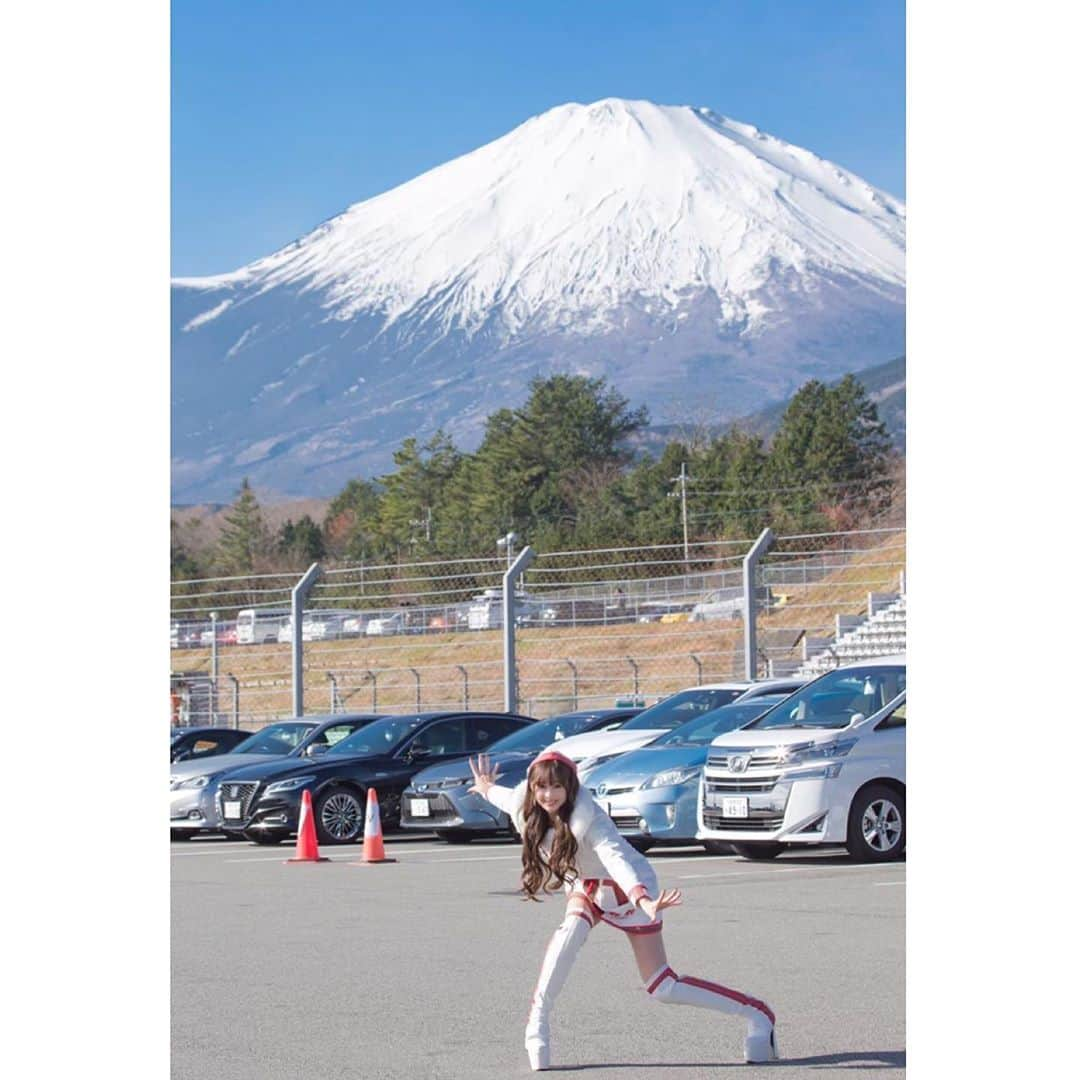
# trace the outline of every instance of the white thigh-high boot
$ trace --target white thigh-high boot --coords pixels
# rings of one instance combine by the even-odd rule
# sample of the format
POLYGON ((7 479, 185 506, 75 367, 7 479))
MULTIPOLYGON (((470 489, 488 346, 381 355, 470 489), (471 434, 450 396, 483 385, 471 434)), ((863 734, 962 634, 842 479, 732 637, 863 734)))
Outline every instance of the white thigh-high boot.
POLYGON ((748 1025, 744 1043, 744 1057, 747 1062, 760 1062, 776 1060, 777 1056, 775 1037, 775 1016, 766 1004, 741 992, 698 978, 676 975, 670 967, 665 966, 653 974, 646 983, 647 992, 657 1001, 670 1004, 691 1005, 723 1012, 744 1018, 748 1025))
POLYGON ((564 985, 579 950, 594 924, 583 911, 570 911, 555 931, 547 948, 531 1003, 525 1037, 525 1044, 532 1070, 542 1070, 550 1067, 550 1015, 555 1000, 564 985))

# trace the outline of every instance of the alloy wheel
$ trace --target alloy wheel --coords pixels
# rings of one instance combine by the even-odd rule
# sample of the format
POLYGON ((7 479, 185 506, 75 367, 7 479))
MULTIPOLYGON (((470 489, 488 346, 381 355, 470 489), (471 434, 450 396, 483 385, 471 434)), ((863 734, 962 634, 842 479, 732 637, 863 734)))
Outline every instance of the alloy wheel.
POLYGON ((899 841, 902 831, 902 817, 896 805, 887 799, 881 798, 871 802, 863 813, 861 825, 863 838, 868 847, 877 852, 884 853, 893 849, 899 841))
POLYGON ((330 795, 322 804, 320 815, 320 822, 326 834, 335 840, 351 840, 359 834, 363 824, 363 808, 355 796, 346 792, 338 792, 330 795))

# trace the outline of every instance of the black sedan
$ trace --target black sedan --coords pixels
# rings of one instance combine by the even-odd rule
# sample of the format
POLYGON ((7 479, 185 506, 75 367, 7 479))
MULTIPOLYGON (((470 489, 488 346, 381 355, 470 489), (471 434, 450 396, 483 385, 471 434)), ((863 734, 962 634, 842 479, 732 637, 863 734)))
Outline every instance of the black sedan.
POLYGON ((170 762, 202 758, 229 753, 241 742, 248 738, 253 732, 233 728, 217 726, 200 726, 198 727, 173 727, 170 733, 170 762))
POLYGON ((388 831, 399 826, 401 794, 416 773, 434 763, 483 751, 493 742, 534 722, 530 717, 504 713, 434 712, 381 718, 344 739, 313 760, 281 759, 244 767, 222 776, 216 795, 224 831, 242 835, 258 843, 274 844, 296 831, 303 790, 311 791, 317 834, 321 843, 352 843, 363 835, 367 788, 376 788, 383 828, 388 831))

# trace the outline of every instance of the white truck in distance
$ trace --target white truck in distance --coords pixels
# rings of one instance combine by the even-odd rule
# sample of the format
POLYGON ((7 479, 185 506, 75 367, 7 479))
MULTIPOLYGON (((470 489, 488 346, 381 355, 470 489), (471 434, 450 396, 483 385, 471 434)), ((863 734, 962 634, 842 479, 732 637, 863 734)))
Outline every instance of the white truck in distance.
POLYGON ((901 655, 860 662, 826 673, 741 729, 719 737, 712 742, 699 789, 697 839, 729 841, 744 858, 774 858, 787 847, 844 844, 852 857, 861 861, 884 861, 900 857, 906 844, 906 657, 901 655))

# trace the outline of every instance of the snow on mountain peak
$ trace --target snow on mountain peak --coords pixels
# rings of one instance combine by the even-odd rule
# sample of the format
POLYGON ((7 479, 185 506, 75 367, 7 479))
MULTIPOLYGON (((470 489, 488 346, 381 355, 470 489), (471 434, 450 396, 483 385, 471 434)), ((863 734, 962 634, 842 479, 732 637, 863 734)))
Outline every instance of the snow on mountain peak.
POLYGON ((628 301, 676 308, 688 297, 711 289, 722 305, 725 319, 752 327, 768 307, 752 295, 775 278, 810 282, 810 272, 859 277, 865 283, 904 287, 905 206, 834 163, 707 109, 609 98, 586 105, 570 103, 531 118, 506 135, 376 197, 360 202, 284 249, 228 275, 205 279, 205 284, 295 285, 320 291, 331 315, 345 320, 370 311, 388 326, 407 316, 438 332, 492 327, 503 340, 525 331, 540 332, 573 321, 582 332, 594 332, 628 301))

